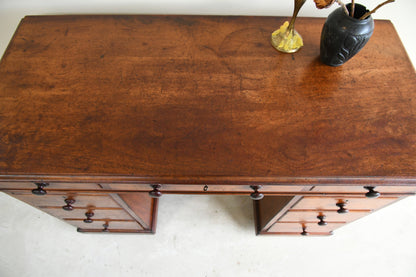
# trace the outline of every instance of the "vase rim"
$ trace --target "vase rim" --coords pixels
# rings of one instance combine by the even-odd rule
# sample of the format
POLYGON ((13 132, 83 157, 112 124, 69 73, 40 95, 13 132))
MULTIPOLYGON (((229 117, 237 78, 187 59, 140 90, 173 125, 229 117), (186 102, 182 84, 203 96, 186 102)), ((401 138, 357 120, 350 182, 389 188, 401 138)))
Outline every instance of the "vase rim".
MULTIPOLYGON (((367 22, 372 20, 372 16, 370 15, 364 19, 361 20, 361 19, 353 17, 350 16, 345 14, 345 12, 342 7, 339 7, 337 10, 341 11, 344 17, 349 18, 347 19, 355 23, 367 23, 367 22)), ((363 5, 358 3, 355 3, 355 6, 360 6, 366 9, 367 10, 366 6, 363 5)), ((348 7, 352 6, 351 5, 351 3, 349 3, 345 5, 348 7)))

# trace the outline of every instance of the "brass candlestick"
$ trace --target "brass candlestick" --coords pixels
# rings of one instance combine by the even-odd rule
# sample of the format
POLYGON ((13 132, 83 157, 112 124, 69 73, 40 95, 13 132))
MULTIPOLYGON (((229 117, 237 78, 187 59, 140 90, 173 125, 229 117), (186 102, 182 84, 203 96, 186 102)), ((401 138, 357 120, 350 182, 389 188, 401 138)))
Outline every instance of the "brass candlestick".
POLYGON ((299 11, 303 5, 307 0, 294 0, 294 8, 293 15, 289 24, 287 21, 277 30, 272 33, 271 38, 271 42, 274 47, 279 51, 286 53, 293 53, 299 50, 303 46, 303 42, 302 38, 299 34, 295 29, 295 21, 299 11))

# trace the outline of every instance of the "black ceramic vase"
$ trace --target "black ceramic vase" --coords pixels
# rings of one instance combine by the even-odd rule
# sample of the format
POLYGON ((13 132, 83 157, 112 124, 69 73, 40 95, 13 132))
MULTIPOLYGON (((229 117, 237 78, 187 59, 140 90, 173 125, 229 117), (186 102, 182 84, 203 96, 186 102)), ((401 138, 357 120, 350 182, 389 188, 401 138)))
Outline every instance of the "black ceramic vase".
MULTIPOLYGON (((363 48, 370 38, 374 29, 374 23, 372 17, 370 16, 362 20, 358 19, 365 14, 368 10, 363 6, 359 4, 355 4, 355 12, 354 17, 348 16, 342 8, 338 8, 329 15, 323 27, 321 35, 320 54, 321 61, 325 64, 332 66, 339 66, 343 64, 355 55, 363 48)), ((346 8, 350 9, 350 4, 348 4, 346 8)))

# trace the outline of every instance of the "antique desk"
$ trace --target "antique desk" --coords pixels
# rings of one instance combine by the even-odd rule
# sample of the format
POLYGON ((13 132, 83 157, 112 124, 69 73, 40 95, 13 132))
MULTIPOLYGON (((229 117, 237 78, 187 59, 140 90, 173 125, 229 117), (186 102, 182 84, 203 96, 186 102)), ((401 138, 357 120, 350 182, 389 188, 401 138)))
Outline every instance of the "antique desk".
POLYGON ((311 235, 329 235, 335 229, 409 195, 414 195, 416 188, 416 83, 415 72, 390 21, 375 21, 375 34, 362 51, 345 65, 335 69, 319 63, 319 42, 323 19, 298 18, 297 29, 303 36, 305 45, 297 54, 280 54, 269 43, 270 34, 286 19, 274 17, 168 16, 108 16, 28 16, 22 20, 0 63, 0 190, 76 226, 80 232, 126 232, 155 233, 158 199, 164 194, 221 194, 246 195, 254 199, 256 234, 311 235))

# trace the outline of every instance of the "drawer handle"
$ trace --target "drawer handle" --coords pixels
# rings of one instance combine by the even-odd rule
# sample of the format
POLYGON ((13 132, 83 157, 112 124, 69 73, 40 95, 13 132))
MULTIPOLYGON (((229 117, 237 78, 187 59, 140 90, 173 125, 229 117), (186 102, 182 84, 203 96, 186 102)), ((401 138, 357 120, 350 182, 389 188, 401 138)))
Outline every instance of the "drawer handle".
POLYGON ((63 210, 68 211, 72 211, 74 207, 72 205, 76 202, 75 199, 69 198, 68 198, 64 200, 66 204, 66 205, 62 207, 63 210))
POLYGON ((155 198, 160 198, 162 196, 162 192, 159 190, 161 187, 161 185, 152 185, 153 190, 149 192, 150 197, 155 198))
POLYGON ((337 213, 342 214, 348 213, 349 211, 349 210, 345 208, 346 204, 347 203, 342 201, 338 203, 335 205, 339 207, 339 210, 338 208, 337 213))
POLYGON ((253 186, 249 186, 254 190, 254 192, 250 194, 251 199, 255 200, 259 200, 263 199, 264 196, 265 195, 257 191, 263 186, 259 185, 251 185, 253 186))
POLYGON ((309 234, 306 230, 306 226, 302 226, 302 232, 300 234, 303 236, 308 236, 309 234))
POLYGON ((86 219, 82 220, 86 223, 91 223, 93 222, 92 218, 94 215, 95 214, 91 211, 89 211, 85 213, 86 219))
POLYGON ((377 198, 381 195, 380 194, 379 192, 374 190, 376 188, 372 186, 365 186, 364 188, 368 190, 368 192, 364 195, 368 198, 377 198))
POLYGON ((327 217, 324 215, 318 215, 317 217, 320 221, 318 223, 319 226, 326 226, 327 224, 328 223, 323 220, 327 217))
POLYGON ((104 227, 102 231, 103 232, 109 232, 108 227, 110 226, 108 225, 110 224, 106 223, 102 225, 104 226, 102 227, 104 227))
POLYGON ((37 188, 32 190, 32 193, 36 195, 45 195, 48 193, 44 190, 44 186, 45 187, 50 185, 47 183, 34 183, 37 187, 37 188))

